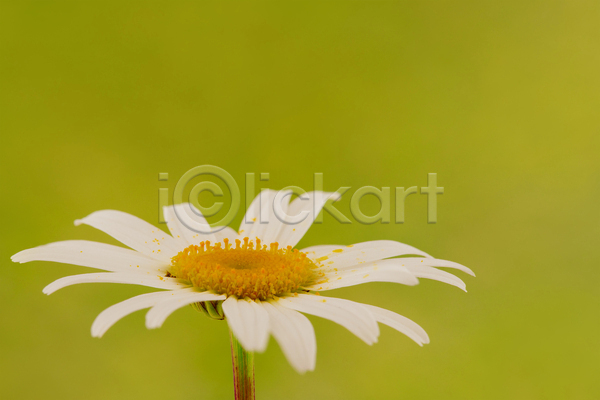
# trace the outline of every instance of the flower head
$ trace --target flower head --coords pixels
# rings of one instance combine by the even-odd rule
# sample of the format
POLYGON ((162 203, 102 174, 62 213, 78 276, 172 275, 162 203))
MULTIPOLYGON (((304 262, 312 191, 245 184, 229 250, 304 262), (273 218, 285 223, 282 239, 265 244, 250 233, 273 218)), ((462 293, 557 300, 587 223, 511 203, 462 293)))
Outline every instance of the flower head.
POLYGON ((316 359, 316 341, 313 327, 303 313, 329 319, 345 327, 368 344, 376 343, 379 333, 378 323, 385 324, 405 334, 420 345, 430 341, 423 329, 412 321, 389 310, 343 299, 321 296, 318 292, 370 282, 392 282, 415 286, 420 278, 433 279, 465 289, 464 281, 436 267, 454 268, 473 275, 471 270, 457 263, 436 259, 409 245, 387 240, 364 242, 349 246, 333 245, 319 245, 299 250, 295 247, 333 193, 312 192, 289 203, 275 204, 278 191, 264 190, 251 204, 238 231, 225 227, 198 230, 191 227, 209 226, 200 212, 188 203, 165 207, 164 212, 171 235, 130 214, 111 210, 97 211, 74 223, 89 225, 107 233, 130 248, 79 240, 58 242, 22 251, 11 257, 14 262, 51 261, 78 265, 109 271, 63 277, 45 287, 43 293, 50 294, 64 287, 80 283, 103 282, 135 284, 164 290, 136 296, 114 305, 100 313, 92 325, 92 336, 100 337, 118 320, 138 310, 150 308, 145 318, 147 328, 159 328, 169 315, 180 308, 191 304, 199 306, 217 318, 224 316, 231 330, 247 351, 265 351, 270 334, 274 336, 292 366, 299 372, 314 370, 316 359), (302 214, 306 217, 296 224, 277 216, 275 210, 283 211, 285 216, 302 214))
POLYGON ((277 242, 271 243, 269 247, 261 243, 260 239, 256 237, 256 244, 246 236, 242 245, 240 239, 236 239, 236 246, 232 247, 227 238, 223 238, 223 246, 220 241, 211 246, 210 241, 202 242, 198 245, 191 245, 172 258, 172 263, 169 273, 172 276, 184 279, 192 283, 196 287, 218 293, 254 300, 267 300, 281 294, 288 293, 294 293, 304 286, 308 286, 315 282, 318 275, 317 266, 306 254, 290 247, 281 250, 277 242))

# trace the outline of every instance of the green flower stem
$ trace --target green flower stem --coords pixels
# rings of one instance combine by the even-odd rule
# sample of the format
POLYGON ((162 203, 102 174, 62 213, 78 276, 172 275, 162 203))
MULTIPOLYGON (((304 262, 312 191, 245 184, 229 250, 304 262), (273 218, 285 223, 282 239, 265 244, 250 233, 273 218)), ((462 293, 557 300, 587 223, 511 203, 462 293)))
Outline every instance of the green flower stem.
POLYGON ((254 353, 245 351, 230 329, 231 350, 232 354, 233 372, 234 382, 235 400, 255 400, 254 360, 254 353))

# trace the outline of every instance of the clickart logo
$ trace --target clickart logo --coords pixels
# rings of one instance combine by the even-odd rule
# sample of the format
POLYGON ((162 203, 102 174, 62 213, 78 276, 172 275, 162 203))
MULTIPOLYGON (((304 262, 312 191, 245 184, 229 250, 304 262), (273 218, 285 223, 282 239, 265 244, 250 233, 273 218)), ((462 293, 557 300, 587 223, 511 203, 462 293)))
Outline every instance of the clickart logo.
MULTIPOLYGON (((437 173, 429 173, 427 177, 427 186, 395 187, 386 187, 362 186, 353 191, 351 187, 341 187, 331 193, 323 190, 324 173, 313 173, 313 186, 308 191, 298 186, 288 186, 276 191, 269 189, 269 195, 265 196, 265 188, 256 188, 257 178, 255 172, 248 172, 244 177, 245 209, 255 206, 260 208, 256 220, 245 222, 250 223, 268 224, 270 218, 274 217, 287 224, 300 224, 312 215, 315 223, 322 223, 324 217, 319 213, 321 209, 343 224, 349 224, 354 222, 334 205, 343 197, 350 197, 349 212, 357 223, 366 224, 380 223, 390 224, 392 208, 395 214, 394 223, 401 224, 405 222, 405 203, 408 195, 420 193, 427 196, 427 223, 437 223, 437 195, 444 194, 444 188, 437 185, 437 173), (368 195, 374 196, 379 200, 380 206, 377 213, 367 216, 361 209, 361 199, 368 195), (312 212, 301 206, 302 211, 294 212, 294 207, 288 206, 293 196, 297 197, 295 202, 300 201, 312 204, 312 212), (257 201, 252 203, 258 193, 257 201), (392 204, 392 192, 395 198, 392 204)), ((188 227, 199 232, 207 233, 216 230, 210 226, 228 226, 238 213, 242 203, 240 187, 232 175, 222 168, 210 164, 191 168, 179 178, 172 192, 172 202, 169 201, 170 190, 166 188, 159 188, 158 205, 159 223, 166 223, 162 208, 169 204, 185 204, 187 207, 174 207, 177 218, 188 227), (201 205, 199 199, 203 192, 210 193, 216 200, 208 207, 201 205), (204 218, 217 216, 221 218, 208 224, 204 218), (226 203, 224 199, 229 196, 228 209, 224 210, 226 203), (190 212, 197 215, 190 219, 190 212)), ((260 173, 260 182, 267 182, 270 178, 270 173, 260 173)), ((169 181, 169 173, 159 173, 159 181, 169 181)))

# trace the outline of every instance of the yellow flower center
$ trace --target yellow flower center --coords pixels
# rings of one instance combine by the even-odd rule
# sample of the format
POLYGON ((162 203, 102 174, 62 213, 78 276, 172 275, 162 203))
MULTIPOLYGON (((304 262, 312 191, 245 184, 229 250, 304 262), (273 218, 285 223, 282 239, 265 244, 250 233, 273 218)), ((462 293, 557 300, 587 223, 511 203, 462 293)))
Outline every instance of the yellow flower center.
POLYGON ((269 247, 262 245, 260 239, 256 239, 256 244, 248 238, 244 238, 243 244, 238 238, 236 242, 236 247, 232 247, 227 239, 224 239, 224 248, 220 242, 212 246, 209 241, 202 242, 198 245, 191 245, 172 258, 172 264, 169 272, 172 276, 190 281, 193 286, 206 290, 211 290, 219 294, 234 295, 240 298, 260 299, 264 300, 280 294, 294 292, 303 286, 309 285, 315 281, 318 275, 316 271, 317 265, 313 262, 303 253, 291 247, 280 249, 278 243, 271 243, 269 247))

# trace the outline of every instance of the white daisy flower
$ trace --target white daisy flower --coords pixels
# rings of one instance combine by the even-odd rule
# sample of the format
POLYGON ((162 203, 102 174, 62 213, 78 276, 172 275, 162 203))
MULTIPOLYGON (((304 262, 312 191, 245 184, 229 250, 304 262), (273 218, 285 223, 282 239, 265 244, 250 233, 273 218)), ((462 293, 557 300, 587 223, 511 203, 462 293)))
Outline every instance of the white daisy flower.
POLYGON ((73 240, 53 243, 22 251, 11 257, 14 262, 49 261, 78 265, 108 271, 69 276, 57 280, 45 287, 42 292, 49 294, 67 286, 81 283, 100 282, 136 284, 163 290, 133 297, 110 307, 98 315, 91 328, 93 336, 100 337, 121 318, 136 311, 149 308, 146 318, 146 328, 159 328, 171 313, 187 305, 194 305, 214 318, 226 320, 235 338, 248 353, 265 351, 270 334, 274 336, 291 365, 300 373, 314 369, 316 360, 316 340, 313 326, 303 313, 329 319, 341 325, 370 345, 377 341, 379 333, 378 322, 387 325, 406 335, 420 345, 430 342, 427 333, 414 322, 389 310, 344 299, 322 296, 319 292, 370 282, 392 282, 415 286, 420 278, 433 279, 465 289, 465 284, 461 279, 436 267, 454 268, 474 275, 470 269, 454 262, 436 259, 412 246, 389 240, 370 241, 347 246, 339 245, 320 245, 299 250, 294 248, 307 231, 327 200, 334 197, 335 193, 313 192, 289 202, 281 202, 282 193, 265 189, 251 204, 237 233, 232 228, 194 229, 209 226, 200 212, 188 203, 165 207, 164 214, 171 235, 132 215, 114 210, 97 211, 74 223, 90 225, 110 235, 131 249, 91 241, 73 240), (302 222, 290 225, 289 220, 300 215, 307 215, 302 222))

